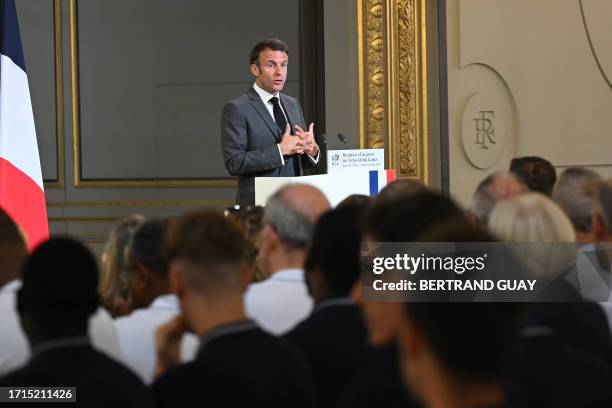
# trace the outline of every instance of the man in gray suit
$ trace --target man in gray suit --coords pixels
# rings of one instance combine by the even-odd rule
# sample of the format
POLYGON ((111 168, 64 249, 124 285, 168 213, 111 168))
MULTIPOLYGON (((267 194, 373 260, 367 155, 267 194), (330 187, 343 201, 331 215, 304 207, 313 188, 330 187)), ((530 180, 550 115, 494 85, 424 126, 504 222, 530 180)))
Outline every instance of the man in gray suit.
POLYGON ((280 93, 287 77, 288 54, 289 49, 283 41, 276 39, 268 39, 256 44, 250 54, 250 71, 256 78, 254 86, 244 94, 226 104, 223 109, 221 124, 223 156, 226 168, 231 175, 238 176, 238 188, 236 202, 242 206, 252 206, 255 202, 254 177, 290 177, 303 175, 303 165, 302 161, 305 155, 313 165, 317 165, 319 158, 319 148, 314 139, 313 123, 306 129, 304 117, 298 101, 294 98, 280 93))

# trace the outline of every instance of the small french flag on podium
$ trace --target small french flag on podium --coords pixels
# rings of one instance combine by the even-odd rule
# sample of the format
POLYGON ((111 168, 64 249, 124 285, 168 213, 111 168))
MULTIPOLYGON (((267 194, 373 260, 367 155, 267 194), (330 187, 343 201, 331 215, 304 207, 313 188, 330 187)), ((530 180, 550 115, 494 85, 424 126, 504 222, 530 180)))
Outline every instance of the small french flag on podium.
POLYGON ((386 185, 396 180, 396 174, 394 169, 388 169, 380 171, 376 170, 371 170, 369 173, 369 180, 370 196, 373 197, 377 195, 386 185))

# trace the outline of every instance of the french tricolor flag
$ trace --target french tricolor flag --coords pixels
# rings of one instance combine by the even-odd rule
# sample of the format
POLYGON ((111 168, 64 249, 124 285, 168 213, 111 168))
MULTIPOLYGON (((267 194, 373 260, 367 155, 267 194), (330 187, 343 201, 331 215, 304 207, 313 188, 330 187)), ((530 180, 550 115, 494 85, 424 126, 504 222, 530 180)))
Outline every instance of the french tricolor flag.
POLYGON ((369 180, 370 196, 373 197, 377 195, 386 185, 392 183, 396 178, 395 170, 393 169, 379 171, 377 170, 371 170, 369 173, 369 180))
POLYGON ((25 233, 30 250, 49 237, 43 182, 38 151, 33 113, 14 0, 0 0, 0 164, 0 207, 6 211, 25 233))

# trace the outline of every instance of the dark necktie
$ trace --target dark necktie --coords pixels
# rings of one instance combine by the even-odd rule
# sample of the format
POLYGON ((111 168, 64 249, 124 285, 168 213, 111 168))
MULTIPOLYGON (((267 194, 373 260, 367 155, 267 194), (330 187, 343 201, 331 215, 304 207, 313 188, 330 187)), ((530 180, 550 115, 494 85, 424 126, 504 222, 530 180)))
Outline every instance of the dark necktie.
MULTIPOLYGON (((284 134, 287 123, 287 121, 281 109, 278 97, 273 97, 269 100, 273 103, 273 112, 275 121, 277 125, 281 131, 281 135, 284 134)), ((288 156, 287 160, 294 163, 286 163, 293 167, 295 176, 301 175, 299 164, 299 158, 293 155, 289 157, 288 156)), ((290 128, 290 134, 294 134, 293 133, 290 128)))
POLYGON ((278 97, 273 97, 269 100, 272 102, 273 106, 273 111, 274 119, 277 125, 281 131, 281 135, 284 134, 287 123, 286 119, 284 115, 280 106, 279 99, 278 97))

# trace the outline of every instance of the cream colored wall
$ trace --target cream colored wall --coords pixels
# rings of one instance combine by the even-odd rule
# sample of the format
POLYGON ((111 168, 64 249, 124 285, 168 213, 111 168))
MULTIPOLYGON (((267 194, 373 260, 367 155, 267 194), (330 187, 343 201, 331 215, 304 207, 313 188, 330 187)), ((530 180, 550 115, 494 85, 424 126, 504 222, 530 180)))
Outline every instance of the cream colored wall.
POLYGON ((450 185, 452 194, 461 202, 466 204, 479 181, 492 171, 507 168, 510 158, 519 155, 537 155, 547 158, 560 170, 571 165, 589 166, 607 177, 612 176, 612 48, 609 43, 612 36, 612 1, 602 0, 447 0, 448 70, 450 185), (501 148, 497 145, 492 149, 474 149, 476 112, 492 109, 496 111, 495 132, 505 139, 501 148), (471 158, 475 162, 495 159, 490 168, 477 168, 467 156, 463 139, 470 152, 481 157, 471 158))

